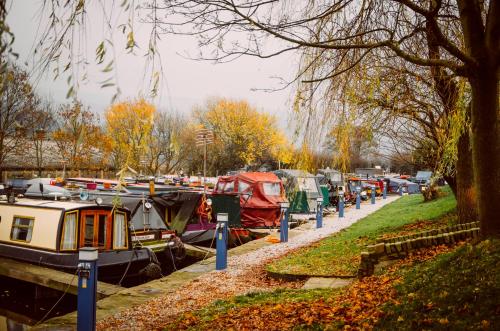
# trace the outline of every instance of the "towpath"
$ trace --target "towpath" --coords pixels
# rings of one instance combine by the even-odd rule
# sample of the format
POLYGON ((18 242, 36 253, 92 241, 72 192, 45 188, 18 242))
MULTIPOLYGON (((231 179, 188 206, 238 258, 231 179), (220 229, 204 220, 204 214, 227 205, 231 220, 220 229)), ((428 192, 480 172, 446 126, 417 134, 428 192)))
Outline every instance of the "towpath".
MULTIPOLYGON (((226 299, 236 295, 259 291, 268 291, 278 288, 300 288, 304 282, 277 280, 268 277, 262 267, 268 262, 298 248, 306 246, 350 226, 359 220, 399 198, 398 196, 390 196, 385 200, 378 198, 376 204, 372 205, 368 202, 363 203, 359 211, 353 207, 346 209, 345 218, 339 218, 338 214, 324 217, 323 228, 315 229, 315 220, 289 231, 289 243, 271 243, 265 238, 248 243, 229 251, 228 268, 224 271, 215 271, 215 258, 211 258, 178 271, 162 279, 134 288, 125 290, 98 302, 97 330, 159 330, 182 313, 199 309, 215 300, 226 299)), ((74 313, 69 315, 51 320, 40 328, 58 327, 72 329, 76 322, 74 313)), ((279 233, 273 234, 279 238, 279 233)))

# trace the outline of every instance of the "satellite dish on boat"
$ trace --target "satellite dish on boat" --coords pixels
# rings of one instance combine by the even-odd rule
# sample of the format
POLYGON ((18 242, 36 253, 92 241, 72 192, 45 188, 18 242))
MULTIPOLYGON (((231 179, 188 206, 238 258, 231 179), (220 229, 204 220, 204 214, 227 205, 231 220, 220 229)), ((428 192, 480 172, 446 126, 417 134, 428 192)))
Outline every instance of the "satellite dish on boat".
POLYGON ((81 191, 79 195, 81 200, 84 201, 88 200, 89 196, 88 192, 86 191, 81 191))

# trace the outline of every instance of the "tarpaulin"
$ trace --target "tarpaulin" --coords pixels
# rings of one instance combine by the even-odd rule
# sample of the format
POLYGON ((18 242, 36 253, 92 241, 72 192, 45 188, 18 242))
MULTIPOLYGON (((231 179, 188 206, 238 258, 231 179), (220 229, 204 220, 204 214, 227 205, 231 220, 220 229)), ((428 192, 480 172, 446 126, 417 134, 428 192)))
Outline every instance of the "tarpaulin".
POLYGON ((220 177, 218 182, 214 190, 213 195, 228 194, 238 194, 240 197, 240 203, 241 223, 243 227, 252 228, 278 226, 280 221, 280 202, 286 201, 283 186, 279 178, 274 173, 256 172, 248 172, 234 175, 220 177))

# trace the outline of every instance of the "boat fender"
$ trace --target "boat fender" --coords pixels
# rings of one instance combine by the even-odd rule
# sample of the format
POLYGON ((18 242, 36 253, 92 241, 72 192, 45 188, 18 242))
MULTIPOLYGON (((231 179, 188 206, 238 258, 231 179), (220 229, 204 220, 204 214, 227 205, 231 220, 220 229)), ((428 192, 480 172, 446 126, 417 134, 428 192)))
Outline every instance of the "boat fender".
POLYGON ((180 261, 180 260, 184 259, 187 253, 183 243, 179 237, 173 237, 169 243, 169 247, 165 249, 165 253, 170 255, 174 257, 176 261, 180 261), (166 251, 168 250, 169 252, 166 251))
POLYGON ((150 261, 150 263, 154 263, 159 265, 161 263, 158 260, 158 259, 155 252, 149 247, 148 246, 144 246, 144 247, 148 252, 149 257, 150 261))
POLYGON ((145 267, 139 271, 140 276, 148 281, 161 278, 162 277, 162 273, 160 265, 152 262, 145 267))

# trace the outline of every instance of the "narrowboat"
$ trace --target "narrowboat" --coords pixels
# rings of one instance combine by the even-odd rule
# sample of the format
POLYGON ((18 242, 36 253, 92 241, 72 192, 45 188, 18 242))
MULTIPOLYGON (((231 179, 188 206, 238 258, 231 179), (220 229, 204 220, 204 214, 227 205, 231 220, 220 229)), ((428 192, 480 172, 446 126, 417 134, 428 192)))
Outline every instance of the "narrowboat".
POLYGON ((210 200, 201 192, 189 190, 179 190, 152 197, 156 208, 163 217, 165 224, 179 236, 181 237, 182 241, 189 244, 204 245, 213 243, 215 232, 215 221, 212 216, 211 211, 210 200))
POLYGON ((149 248, 133 246, 128 225, 130 218, 130 213, 127 209, 104 205, 89 201, 62 201, 20 198, 14 200, 9 197, 8 201, 0 201, 0 256, 72 273, 76 273, 79 249, 83 247, 94 247, 98 249, 98 274, 99 280, 112 283, 146 281, 161 277, 161 271, 153 252, 149 248))
POLYGON ((168 228, 162 214, 162 209, 153 201, 152 196, 135 196, 105 195, 103 194, 99 196, 104 203, 118 205, 126 208, 131 212, 129 226, 132 242, 138 245, 150 248, 155 254, 162 268, 163 274, 166 274, 176 270, 176 263, 183 259, 186 254, 184 246, 181 240, 174 231, 168 228))

